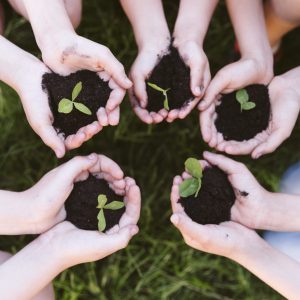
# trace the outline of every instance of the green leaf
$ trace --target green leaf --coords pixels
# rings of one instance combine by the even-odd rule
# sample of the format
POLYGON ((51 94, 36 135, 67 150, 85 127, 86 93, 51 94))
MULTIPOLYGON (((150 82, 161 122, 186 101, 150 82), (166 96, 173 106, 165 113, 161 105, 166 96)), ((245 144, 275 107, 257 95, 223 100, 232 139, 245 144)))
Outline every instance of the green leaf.
POLYGON ((60 100, 58 107, 58 112, 61 113, 67 114, 71 112, 73 109, 73 102, 70 100, 66 98, 64 98, 60 100))
POLYGON ((167 95, 165 95, 164 103, 164 107, 168 112, 170 110, 169 106, 168 99, 167 95))
POLYGON ((98 208, 102 209, 105 205, 107 202, 107 196, 103 194, 99 194, 101 195, 98 195, 98 203, 97 208, 98 208))
POLYGON ((249 96, 247 91, 245 90, 247 89, 241 89, 237 91, 236 94, 236 99, 240 104, 244 104, 245 103, 249 100, 249 96))
POLYGON ((82 82, 78 82, 73 89, 72 94, 72 101, 74 101, 77 97, 81 91, 82 89, 82 82))
POLYGON ((117 210, 123 208, 125 206, 124 202, 118 201, 113 201, 108 204, 104 206, 104 210, 105 209, 117 210))
POLYGON ((199 177, 198 182, 198 186, 197 190, 195 194, 195 197, 197 197, 202 185, 202 181, 199 177))
POLYGON ((250 110, 256 107, 256 104, 254 102, 248 101, 250 102, 243 103, 241 108, 243 109, 241 110, 250 110))
POLYGON ((199 181, 195 178, 190 178, 185 180, 180 184, 179 188, 180 192, 180 196, 183 197, 187 197, 195 194, 197 191, 199 187, 199 181))
POLYGON ((105 230, 106 226, 106 222, 103 209, 102 208, 99 212, 97 217, 98 221, 98 229, 101 233, 102 232, 105 230))
POLYGON ((147 82, 148 85, 154 89, 163 93, 166 91, 157 85, 153 83, 147 82))
POLYGON ((75 102, 74 101, 74 105, 76 109, 85 114, 89 115, 93 114, 92 113, 88 107, 81 103, 75 102))
POLYGON ((185 167, 186 169, 193 177, 198 178, 202 178, 202 168, 198 160, 194 158, 188 158, 185 162, 185 167))

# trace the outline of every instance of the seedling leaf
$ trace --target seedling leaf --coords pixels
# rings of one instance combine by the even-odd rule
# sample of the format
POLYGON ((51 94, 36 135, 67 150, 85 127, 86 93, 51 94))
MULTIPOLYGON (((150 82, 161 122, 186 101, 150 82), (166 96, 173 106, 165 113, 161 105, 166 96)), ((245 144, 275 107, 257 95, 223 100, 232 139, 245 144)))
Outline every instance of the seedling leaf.
POLYGON ((89 115, 93 114, 92 113, 88 107, 81 103, 75 102, 74 101, 74 105, 76 109, 85 114, 89 115))
POLYGON ((114 201, 110 202, 111 203, 105 205, 104 208, 105 209, 117 210, 123 208, 124 206, 124 202, 118 201, 114 201))
POLYGON ((147 82, 148 85, 154 89, 163 93, 164 92, 166 91, 157 85, 153 83, 149 82, 147 82))
POLYGON ((98 203, 97 208, 103 209, 105 205, 107 202, 107 196, 103 194, 99 194, 101 195, 98 195, 98 203))
POLYGON ((250 101, 245 103, 242 105, 242 110, 250 110, 256 107, 256 104, 253 102, 250 101))
POLYGON ((188 172, 194 177, 199 179, 202 178, 202 168, 198 160, 194 158, 188 158, 185 162, 185 167, 188 172))
POLYGON ((168 100, 167 94, 166 96, 165 94, 164 107, 168 112, 170 110, 168 100))
POLYGON ((188 178, 181 183, 179 187, 180 195, 182 197, 188 197, 195 194, 198 191, 199 187, 199 181, 195 178, 188 178))
POLYGON ((81 81, 77 83, 73 89, 72 94, 72 101, 74 101, 77 97, 81 91, 82 89, 82 83, 81 81))
POLYGON ((248 91, 247 93, 246 89, 241 89, 237 91, 236 94, 236 99, 241 105, 247 102, 248 102, 249 98, 248 91))
POLYGON ((97 217, 98 221, 98 229, 101 233, 102 232, 105 230, 106 226, 106 222, 103 209, 102 208, 99 212, 97 217))
POLYGON ((70 100, 66 98, 64 98, 60 100, 58 107, 58 112, 66 114, 70 113, 73 109, 73 102, 70 100))

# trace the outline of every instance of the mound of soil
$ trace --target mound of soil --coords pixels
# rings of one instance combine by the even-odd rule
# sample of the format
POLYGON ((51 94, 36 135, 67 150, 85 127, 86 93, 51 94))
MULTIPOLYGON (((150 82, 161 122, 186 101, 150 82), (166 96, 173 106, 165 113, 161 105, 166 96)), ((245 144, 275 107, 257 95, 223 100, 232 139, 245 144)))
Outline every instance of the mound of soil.
POLYGON ((59 75, 54 73, 45 73, 42 80, 42 87, 48 94, 50 107, 54 117, 54 121, 53 125, 57 130, 58 132, 63 133, 67 136, 76 133, 81 128, 92 123, 97 120, 96 113, 100 107, 105 107, 106 104, 111 92, 108 82, 103 81, 95 72, 83 70, 71 74, 65 77, 59 75), (63 97, 71 100, 72 91, 76 84, 81 81, 82 83, 82 89, 75 101, 82 103, 88 107, 91 111, 93 115, 87 115, 74 108, 70 113, 66 114, 58 112, 58 104, 63 97))
POLYGON ((216 128, 218 132, 222 133, 225 140, 230 140, 241 141, 248 140, 254 137, 259 133, 267 129, 270 118, 270 101, 267 86, 258 84, 252 85, 245 88, 249 95, 249 101, 254 102, 257 106, 250 110, 243 110, 241 113, 240 104, 236 99, 236 91, 228 94, 222 95, 221 102, 216 108, 217 117, 215 123, 216 128))
MULTIPOLYGON (((178 109, 186 105, 189 101, 193 100, 194 97, 190 89, 190 68, 186 66, 184 62, 180 56, 178 50, 172 46, 170 46, 169 53, 162 57, 157 65, 154 69, 150 77, 147 82, 153 83, 164 89, 170 89, 167 93, 168 97, 169 105, 170 110, 174 109, 178 109)), ((147 85, 146 90, 147 88, 148 101, 147 110, 150 111, 157 112, 164 107, 163 103, 164 97, 161 92, 157 91, 149 86, 147 85)))
POLYGON ((200 224, 218 224, 225 221, 229 221, 231 217, 231 208, 235 201, 235 195, 233 189, 224 172, 215 166, 205 168, 203 172, 202 185, 197 197, 193 195, 185 198, 180 198, 178 202, 183 206, 186 213, 192 220, 200 224))
MULTIPOLYGON (((99 179, 92 175, 90 175, 87 180, 75 183, 74 188, 67 200, 66 199, 65 207, 67 214, 67 220, 74 224, 78 228, 86 230, 98 230, 98 222, 97 217, 99 210, 97 207, 98 203, 97 199, 99 194, 103 194, 106 195, 108 200, 107 203, 114 201, 123 201, 123 197, 119 196, 111 189, 106 181, 102 179, 99 179)), ((106 227, 105 231, 111 228, 115 225, 118 224, 121 217, 125 211, 125 207, 121 208, 122 209, 114 210, 104 209, 104 213, 106 222, 106 227)))

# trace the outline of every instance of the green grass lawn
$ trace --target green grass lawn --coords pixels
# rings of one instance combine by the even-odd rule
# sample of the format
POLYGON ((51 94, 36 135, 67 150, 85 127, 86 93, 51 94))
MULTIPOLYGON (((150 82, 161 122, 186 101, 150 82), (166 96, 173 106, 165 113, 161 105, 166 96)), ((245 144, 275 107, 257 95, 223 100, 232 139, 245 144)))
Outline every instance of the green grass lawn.
MULTIPOLYGON (((172 123, 149 126, 141 123, 132 111, 127 97, 122 105, 120 125, 114 128, 107 128, 78 150, 69 153, 67 159, 77 154, 87 154, 93 151, 107 155, 119 163, 127 175, 135 178, 142 191, 142 212, 139 224, 141 233, 134 238, 128 247, 124 250, 96 263, 85 264, 69 269, 56 278, 54 283, 58 300, 101 299, 117 300, 122 299, 138 300, 177 299, 191 300, 198 299, 283 299, 278 294, 241 267, 226 259, 195 251, 185 245, 180 235, 170 223, 169 218, 171 214, 169 196, 173 176, 181 172, 184 160, 189 156, 201 157, 202 151, 208 148, 202 141, 198 124, 198 114, 196 110, 185 120, 172 123)), ((0 88, 0 188, 19 191, 30 187, 44 174, 59 163, 53 154, 33 132, 27 122, 17 95, 2 83, 0 88)), ((78 32, 88 38, 107 45, 128 69, 136 56, 136 48, 131 28, 117 1, 84 0, 84 16, 78 32)), ((273 190, 277 189, 280 177, 287 167, 300 159, 300 128, 298 124, 289 140, 282 145, 275 153, 255 161, 241 157, 237 158, 245 162, 264 186, 273 190)), ((222 1, 212 21, 205 46, 213 73, 227 62, 234 39, 233 32, 222 1)), ((6 33, 7 38, 26 50, 39 55, 29 23, 8 10, 6 33)), ((278 73, 300 64, 299 50, 300 42, 295 39, 299 31, 290 34, 284 41, 284 58, 277 68, 278 73)), ((22 248, 32 237, 0 237, 0 249, 15 252, 22 248)), ((174 22, 178 2, 169 0, 165 3, 170 24, 174 22)))

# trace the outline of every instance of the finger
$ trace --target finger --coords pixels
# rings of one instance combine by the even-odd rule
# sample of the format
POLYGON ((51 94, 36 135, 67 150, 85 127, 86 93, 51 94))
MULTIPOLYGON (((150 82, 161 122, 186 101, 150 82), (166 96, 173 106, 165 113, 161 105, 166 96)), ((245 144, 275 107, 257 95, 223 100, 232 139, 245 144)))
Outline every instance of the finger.
POLYGON ((136 185, 130 187, 128 192, 126 194, 127 203, 126 204, 126 210, 122 217, 121 216, 120 225, 122 227, 132 224, 137 224, 138 221, 140 216, 141 202, 141 195, 139 187, 136 185))
POLYGON ((222 93, 229 83, 229 76, 225 76, 227 75, 221 69, 215 76, 211 81, 206 91, 205 95, 203 99, 199 105, 199 109, 202 111, 208 108, 211 103, 213 103, 219 94, 222 93))
POLYGON ((178 202, 179 198, 180 200, 179 185, 173 185, 172 187, 170 196, 171 204, 172 209, 173 213, 182 212, 184 211, 183 207, 178 202))
POLYGON ((211 153, 212 152, 205 151, 203 154, 204 159, 206 160, 212 165, 216 166, 225 172, 226 174, 231 175, 236 173, 240 173, 246 169, 246 168, 242 163, 238 162, 235 161, 223 155, 211 153))
POLYGON ((126 183, 124 179, 120 179, 122 180, 114 180, 113 179, 112 184, 116 190, 117 189, 124 190, 125 192, 126 183))
POLYGON ((65 141, 65 145, 68 150, 74 149, 79 147, 83 144, 86 139, 86 136, 84 132, 80 131, 79 131, 75 134, 71 135, 67 137, 65 141))
POLYGON ((174 177, 173 181, 173 185, 177 185, 181 184, 182 181, 182 177, 178 175, 174 177))
POLYGON ((58 158, 62 158, 65 154, 66 151, 65 146, 63 141, 58 135, 56 131, 52 125, 45 124, 44 126, 41 126, 35 130, 38 135, 40 136, 44 143, 52 149, 55 153, 58 158))
POLYGON ((168 111, 168 115, 166 121, 170 123, 171 122, 172 122, 176 119, 178 118, 179 113, 179 109, 175 109, 171 110, 169 113, 168 111))
POLYGON ((114 110, 108 113, 108 121, 109 125, 114 126, 118 125, 119 124, 120 114, 120 107, 116 107, 114 110))
POLYGON ((134 94, 140 104, 140 105, 142 108, 146 108, 148 103, 148 96, 146 91, 146 87, 145 78, 141 73, 136 73, 138 72, 134 71, 131 73, 131 77, 134 84, 133 86, 134 94))
POLYGON ((115 180, 119 180, 123 179, 124 175, 124 174, 120 167, 114 161, 107 157, 103 155, 98 155, 98 159, 97 162, 90 170, 91 173, 106 173, 111 175, 114 179, 115 180))
POLYGON ((191 90, 195 97, 199 97, 202 95, 203 87, 203 82, 204 64, 202 67, 201 64, 200 64, 193 62, 190 65, 190 86, 191 90))
POLYGON ((109 98, 106 105, 106 110, 111 111, 112 111, 119 106, 120 106, 125 96, 126 92, 124 89, 116 88, 115 89, 114 88, 110 94, 109 98))
POLYGON ((199 118, 200 120, 200 127, 203 139, 206 143, 209 143, 212 137, 212 136, 213 116, 215 112, 215 105, 213 104, 209 106, 207 110, 200 112, 199 118))
POLYGON ((150 116, 151 116, 155 124, 156 122, 156 124, 162 122, 164 118, 163 119, 162 115, 159 114, 154 112, 150 112, 150 116))
POLYGON ((252 139, 247 141, 241 142, 229 141, 225 144, 224 151, 225 152, 228 154, 235 155, 246 155, 252 152, 253 149, 259 144, 259 140, 255 139, 252 139))
POLYGON ((186 105, 179 110, 179 114, 178 115, 179 119, 184 119, 194 108, 198 103, 200 99, 199 97, 197 98, 195 98, 186 105))
POLYGON ((100 107, 98 111, 97 112, 97 117, 100 125, 104 127, 104 126, 108 126, 109 124, 108 117, 106 111, 104 107, 100 107))
POLYGON ((288 138, 290 134, 288 134, 283 130, 280 129, 273 131, 266 141, 258 145, 253 151, 251 155, 253 159, 257 159, 263 155, 269 153, 270 153, 276 150, 282 142, 288 138))
POLYGON ((89 140, 90 138, 99 132, 102 128, 98 121, 94 121, 93 123, 86 126, 82 128, 83 133, 84 131, 85 137, 85 141, 89 140))
POLYGON ((152 124, 154 121, 150 114, 147 110, 143 109, 142 108, 138 106, 134 106, 133 108, 137 116, 144 122, 148 124, 152 124))

